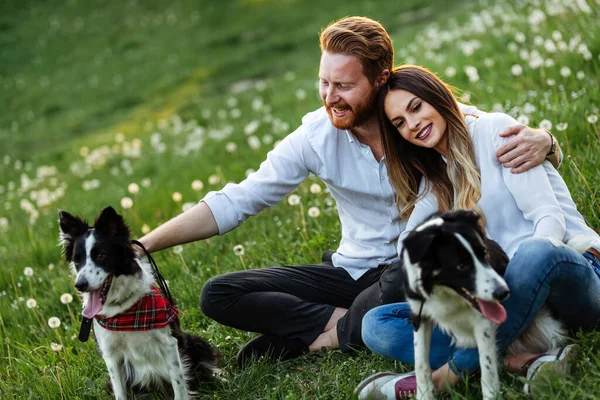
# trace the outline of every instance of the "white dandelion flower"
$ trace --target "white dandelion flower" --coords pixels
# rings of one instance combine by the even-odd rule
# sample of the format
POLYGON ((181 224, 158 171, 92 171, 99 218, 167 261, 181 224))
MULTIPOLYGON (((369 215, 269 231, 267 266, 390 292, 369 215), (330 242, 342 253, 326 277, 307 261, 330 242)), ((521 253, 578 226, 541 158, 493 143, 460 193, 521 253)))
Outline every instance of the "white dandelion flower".
POLYGON ((178 254, 182 253, 183 249, 183 246, 181 245, 177 245, 172 248, 173 253, 178 254))
POLYGON ((50 346, 53 351, 58 352, 62 350, 63 348, 64 347, 60 344, 53 342, 51 342, 50 346))
POLYGON ((306 97, 306 91, 303 89, 298 89, 295 94, 297 99, 300 100, 304 100, 306 97))
POLYGON ((515 76, 519 76, 522 74, 523 70, 521 65, 517 64, 516 64, 511 67, 511 73, 515 76))
POLYGON ((288 204, 292 206, 295 206, 300 204, 300 196, 299 196, 296 194, 291 194, 288 198, 288 204))
POLYGON ((587 117, 587 119, 588 123, 593 124, 595 124, 598 120, 598 116, 596 114, 592 114, 587 117))
POLYGON ((33 268, 29 267, 25 267, 23 271, 23 274, 27 277, 32 277, 34 275, 34 271, 33 268))
POLYGON ((149 178, 144 178, 143 180, 142 178, 141 185, 142 187, 146 187, 146 188, 150 186, 151 184, 151 179, 149 178))
POLYGON ((316 194, 321 193, 322 189, 320 185, 316 183, 313 183, 310 187, 310 189, 309 189, 311 193, 316 194))
POLYGON ((131 183, 128 185, 128 189, 129 193, 136 195, 135 194, 139 193, 140 188, 138 184, 136 183, 131 183))
POLYGON ((180 202, 182 199, 182 194, 178 192, 174 192, 172 195, 172 197, 173 201, 178 202, 180 202))
POLYGON ((202 181, 198 180, 194 180, 191 184, 191 188, 195 191, 199 191, 203 189, 204 185, 202 181))
POLYGON ((131 198, 127 197, 123 197, 120 202, 122 208, 125 209, 130 209, 133 205, 133 201, 131 198))
POLYGON ((48 319, 48 326, 53 329, 60 327, 61 323, 60 319, 57 317, 52 317, 48 319))
POLYGON ((238 256, 243 256, 245 252, 243 245, 239 244, 233 247, 234 254, 238 256))
POLYGON ((529 120, 528 116, 524 115, 519 115, 517 118, 517 120, 520 124, 527 125, 529 124, 529 120))
POLYGON ((36 308, 37 306, 37 301, 35 299, 31 298, 26 301, 26 306, 31 309, 36 308))
POLYGON ((565 77, 565 78, 570 76, 571 75, 571 71, 569 67, 565 66, 561 68, 560 71, 561 76, 565 77))
POLYGON ((151 230, 150 226, 146 224, 144 224, 141 228, 142 233, 144 234, 148 234, 151 230))
POLYGON ((56 266, 52 263, 51 262, 48 266, 48 270, 52 271, 55 267, 56 266))
POLYGON ((553 125, 552 125, 551 121, 545 119, 541 121, 539 125, 539 128, 545 130, 551 130, 553 125))
POLYGON ((182 211, 185 212, 189 210, 195 206, 197 204, 194 202, 187 202, 182 205, 182 211))
POLYGON ((308 209, 308 215, 313 218, 315 218, 319 216, 320 214, 320 209, 317 207, 312 207, 308 209))
POLYGON ((456 72, 456 68, 452 66, 450 66, 445 69, 445 75, 450 78, 455 76, 457 71, 456 72))
POLYGON ((209 175, 208 181, 210 185, 215 185, 219 183, 220 181, 220 177, 217 175, 211 175, 210 177, 209 175))
POLYGON ((237 149, 237 144, 233 142, 228 142, 225 148, 227 152, 232 153, 236 151, 237 149))
POLYGON ((577 79, 582 80, 585 78, 585 74, 584 71, 578 71, 576 75, 577 79))
POLYGON ((561 131, 565 131, 568 127, 568 123, 564 122, 561 122, 556 125, 556 130, 561 131))
POLYGON ((73 296, 69 293, 64 293, 60 296, 60 300, 62 304, 70 304, 73 300, 73 296))

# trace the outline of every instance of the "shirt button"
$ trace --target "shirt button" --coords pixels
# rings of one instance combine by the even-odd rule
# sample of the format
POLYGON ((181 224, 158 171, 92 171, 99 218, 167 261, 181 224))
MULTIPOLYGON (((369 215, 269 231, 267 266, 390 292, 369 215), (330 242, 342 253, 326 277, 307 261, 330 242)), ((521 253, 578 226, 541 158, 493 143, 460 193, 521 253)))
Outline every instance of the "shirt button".
POLYGON ((369 150, 365 148, 364 150, 363 150, 365 154, 368 154, 369 150))
POLYGON ((385 176, 380 176, 380 180, 383 181, 385 178, 385 176))

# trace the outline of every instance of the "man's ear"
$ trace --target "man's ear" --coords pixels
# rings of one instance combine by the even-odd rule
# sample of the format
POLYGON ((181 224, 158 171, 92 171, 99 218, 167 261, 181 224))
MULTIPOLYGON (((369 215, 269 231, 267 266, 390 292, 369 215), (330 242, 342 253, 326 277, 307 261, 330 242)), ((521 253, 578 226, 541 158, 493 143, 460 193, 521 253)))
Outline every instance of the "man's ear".
POLYGON ((97 231, 117 236, 129 238, 129 229, 125 223, 123 219, 113 208, 109 206, 104 209, 94 223, 94 227, 97 231))
POLYGON ((384 69, 379 76, 376 81, 377 82, 377 86, 379 87, 385 84, 389 78, 390 76, 390 72, 388 69, 384 69))

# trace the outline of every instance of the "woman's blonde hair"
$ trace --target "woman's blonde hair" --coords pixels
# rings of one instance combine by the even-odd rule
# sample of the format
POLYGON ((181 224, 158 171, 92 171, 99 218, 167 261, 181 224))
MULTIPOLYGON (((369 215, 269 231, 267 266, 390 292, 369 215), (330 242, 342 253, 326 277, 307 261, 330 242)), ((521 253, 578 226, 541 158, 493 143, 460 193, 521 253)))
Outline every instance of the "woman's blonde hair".
POLYGON ((473 144, 462 113, 452 92, 452 88, 427 69, 412 65, 403 65, 393 70, 386 84, 382 86, 378 96, 379 123, 388 174, 396 190, 396 202, 402 218, 407 220, 419 198, 418 194, 420 181, 423 176, 428 180, 427 190, 423 193, 423 197, 431 189, 437 198, 439 210, 464 209, 474 210, 481 214, 477 203, 481 197, 481 180, 479 170, 476 164, 473 144), (404 139, 386 116, 383 103, 389 91, 401 89, 408 91, 428 103, 438 111, 447 123, 446 133, 448 142, 447 164, 436 150, 415 145, 404 139))

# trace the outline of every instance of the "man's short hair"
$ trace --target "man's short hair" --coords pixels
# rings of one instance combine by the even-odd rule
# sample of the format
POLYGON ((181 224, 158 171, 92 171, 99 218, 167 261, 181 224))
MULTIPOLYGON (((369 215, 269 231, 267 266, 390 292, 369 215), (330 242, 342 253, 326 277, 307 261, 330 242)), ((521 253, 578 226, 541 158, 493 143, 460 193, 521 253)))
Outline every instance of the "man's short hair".
POLYGON ((394 52, 389 35, 380 23, 369 18, 363 17, 346 17, 332 23, 322 30, 320 36, 320 43, 321 51, 325 51, 336 54, 341 54, 355 56, 360 60, 364 73, 371 83, 386 69, 392 72, 394 59, 394 52))

